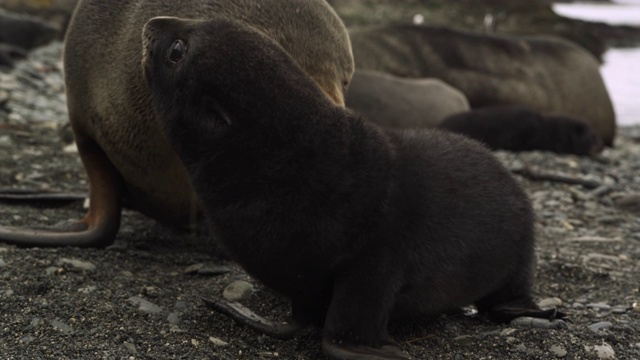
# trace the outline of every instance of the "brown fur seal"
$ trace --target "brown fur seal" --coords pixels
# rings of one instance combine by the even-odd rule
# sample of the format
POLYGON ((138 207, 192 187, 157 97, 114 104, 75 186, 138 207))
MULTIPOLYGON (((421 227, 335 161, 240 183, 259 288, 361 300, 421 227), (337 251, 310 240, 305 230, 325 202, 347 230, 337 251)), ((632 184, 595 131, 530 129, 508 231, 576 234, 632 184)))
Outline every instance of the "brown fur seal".
POLYGON ((173 18, 156 18, 145 26, 144 70, 150 85, 158 124, 183 163, 214 232, 235 259, 253 276, 292 300, 293 323, 323 325, 323 348, 326 354, 337 359, 410 359, 387 336, 387 322, 392 318, 438 313, 473 302, 496 321, 507 321, 519 315, 553 318, 557 311, 541 311, 533 302, 530 294, 534 264, 534 215, 526 194, 503 166, 481 144, 458 135, 436 131, 405 131, 385 130, 330 102, 278 43, 245 24, 224 18, 198 22, 173 18))
POLYGON ((365 115, 367 119, 381 126, 396 128, 432 128, 436 126, 446 117, 453 114, 469 110, 469 104, 465 96, 458 90, 438 79, 416 79, 402 78, 380 72, 364 70, 356 70, 347 91, 346 102, 347 107, 365 115))
POLYGON ((472 108, 501 105, 522 105, 542 113, 551 113, 584 120, 591 125, 607 146, 612 146, 616 130, 615 114, 610 98, 599 71, 599 63, 590 53, 573 43, 562 39, 550 37, 528 37, 475 33, 435 27, 404 25, 394 25, 382 27, 355 29, 350 32, 356 68, 381 71, 404 77, 432 77, 439 78, 463 92, 467 96, 472 108))
POLYGON ((439 128, 462 134, 482 142, 490 148, 514 151, 524 151, 541 150, 569 154, 595 156, 603 150, 603 143, 591 126, 583 121, 563 116, 546 116, 520 106, 497 106, 473 110, 450 116, 443 120, 439 128))
POLYGON ((152 17, 168 15, 196 19, 223 17, 240 21, 271 38, 282 46, 305 72, 310 75, 328 97, 338 104, 343 104, 343 93, 353 72, 353 61, 347 32, 339 18, 324 0, 197 0, 193 1, 123 0, 116 3, 102 0, 83 0, 78 4, 66 36, 64 55, 64 69, 70 120, 90 184, 90 208, 84 220, 66 232, 25 232, 0 226, 0 241, 26 245, 49 246, 71 245, 80 246, 104 246, 112 243, 119 227, 122 200, 125 196, 132 206, 149 216, 170 224, 185 226, 197 211, 197 199, 188 182, 186 171, 171 148, 161 134, 151 106, 151 96, 140 67, 142 26, 152 17))

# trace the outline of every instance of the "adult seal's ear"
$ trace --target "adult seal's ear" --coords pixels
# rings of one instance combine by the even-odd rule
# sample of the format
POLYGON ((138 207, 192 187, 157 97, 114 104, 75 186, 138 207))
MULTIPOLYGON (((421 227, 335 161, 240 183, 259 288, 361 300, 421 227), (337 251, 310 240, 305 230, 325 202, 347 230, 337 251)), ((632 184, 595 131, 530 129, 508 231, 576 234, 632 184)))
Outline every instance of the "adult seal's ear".
MULTIPOLYGON (((350 81, 354 67, 349 37, 343 24, 334 11, 324 0, 195 0, 187 1, 161 0, 125 0, 114 2, 98 0, 80 0, 69 26, 65 41, 64 58, 64 71, 70 122, 90 184, 90 207, 86 217, 70 228, 47 231, 17 229, 0 226, 0 241, 29 246, 105 246, 113 242, 119 228, 122 200, 125 196, 132 207, 161 222, 182 227, 191 226, 199 211, 199 201, 188 182, 185 168, 161 133, 159 123, 151 106, 151 95, 142 66, 141 38, 143 25, 152 18, 160 15, 199 20, 222 18, 240 22, 258 31, 278 43, 315 83, 327 97, 337 104, 344 106, 344 85, 350 81)), ((223 120, 233 122, 232 118, 219 111, 223 120)))

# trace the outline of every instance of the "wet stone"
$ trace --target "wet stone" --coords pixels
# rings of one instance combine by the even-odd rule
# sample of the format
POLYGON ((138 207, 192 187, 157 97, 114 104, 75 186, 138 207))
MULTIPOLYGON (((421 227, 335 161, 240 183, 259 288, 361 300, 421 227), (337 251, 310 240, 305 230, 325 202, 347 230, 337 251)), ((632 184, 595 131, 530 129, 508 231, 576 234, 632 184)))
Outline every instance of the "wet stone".
POLYGON ((561 306, 563 303, 562 299, 556 298, 547 298, 538 302, 538 306, 544 309, 548 308, 552 308, 561 306))
POLYGON ((93 263, 80 260, 76 259, 62 258, 59 262, 63 264, 68 264, 75 268, 87 271, 92 271, 96 269, 96 267, 93 263))
POLYGON ((182 321, 180 314, 177 312, 173 312, 168 315, 167 320, 170 324, 175 325, 179 325, 182 321))
POLYGON ((226 342, 218 338, 214 337, 209 337, 209 341, 215 345, 216 346, 223 347, 228 345, 228 342, 226 342))
POLYGON ((135 344, 134 344, 130 342, 126 342, 126 340, 123 344, 126 349, 132 354, 135 355, 137 354, 137 350, 135 344))
POLYGON ((557 345, 552 345, 549 350, 552 354, 558 358, 562 358, 566 357, 567 353, 567 352, 564 347, 557 345))
POLYGON ((0 268, 2 268, 6 266, 6 263, 3 258, 0 258, 0 268))
POLYGON ((162 312, 162 309, 158 306, 147 300, 137 296, 133 296, 129 298, 129 301, 135 305, 138 305, 140 310, 147 313, 154 314, 158 314, 162 312))
POLYGON ((58 320, 52 320, 50 324, 55 328, 59 330, 64 334, 69 335, 74 333, 74 332, 73 328, 65 323, 58 320))
POLYGON ((617 306, 612 307, 611 312, 614 314, 625 314, 629 309, 629 307, 619 305, 617 306))
POLYGON ((612 326, 612 323, 607 321, 601 321, 603 322, 599 322, 589 325, 588 329, 594 333, 599 334, 600 334, 601 331, 608 328, 612 326))
POLYGON ((239 280, 233 282, 226 287, 223 292, 223 296, 226 300, 236 302, 248 299, 253 292, 253 285, 245 281, 239 280))
POLYGON ((598 359, 605 360, 611 360, 615 359, 615 352, 612 347, 608 344, 604 343, 600 345, 589 346, 585 346, 585 350, 591 353, 595 353, 597 355, 598 359))
POLYGON ((589 308, 594 309, 598 311, 609 311, 611 310, 611 306, 607 304, 601 303, 591 303, 586 305, 589 308))

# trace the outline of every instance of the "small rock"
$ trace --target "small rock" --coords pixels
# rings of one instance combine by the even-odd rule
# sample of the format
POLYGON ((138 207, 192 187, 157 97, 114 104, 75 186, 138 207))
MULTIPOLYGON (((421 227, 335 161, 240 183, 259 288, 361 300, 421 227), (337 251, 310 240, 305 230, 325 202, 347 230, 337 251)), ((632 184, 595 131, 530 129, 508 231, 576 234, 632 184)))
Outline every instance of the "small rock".
POLYGON ((519 317, 514 319, 510 323, 510 325, 517 328, 526 328, 549 329, 560 329, 566 327, 566 323, 561 320, 551 320, 537 318, 527 317, 519 317))
POLYGON ((197 273, 198 275, 209 276, 216 276, 228 273, 231 271, 228 267, 220 266, 205 266, 199 269, 198 269, 197 273))
POLYGON ((558 358, 563 358, 567 355, 567 351, 564 348, 564 347, 558 345, 554 345, 550 347, 549 351, 553 354, 558 358))
POLYGON ((59 261, 64 264, 69 264, 75 268, 76 268, 88 271, 92 271, 96 269, 96 267, 93 263, 80 260, 76 259, 63 258, 59 261))
POLYGON ((5 147, 11 147, 13 144, 13 142, 10 136, 8 135, 2 135, 4 136, 0 136, 0 146, 5 147))
POLYGON ((475 336, 469 335, 462 335, 454 338, 453 341, 457 344, 463 346, 470 346, 476 344, 478 340, 475 336))
POLYGON ((48 275, 51 275, 57 272, 59 268, 54 266, 50 266, 52 267, 48 267, 45 269, 45 273, 48 275))
POLYGON ((53 320, 52 322, 51 320, 51 325, 55 328, 59 330, 64 334, 69 335, 74 333, 73 328, 70 326, 58 320, 53 320))
POLYGON ((126 349, 132 354, 135 355, 137 354, 137 350, 135 344, 134 344, 130 342, 126 342, 126 340, 123 344, 126 349))
POLYGON ((213 343, 216 347, 217 346, 223 347, 228 345, 228 342, 226 342, 218 338, 213 337, 209 337, 209 341, 213 343))
POLYGON ((630 193, 632 194, 627 194, 620 197, 615 200, 616 206, 623 210, 630 212, 636 213, 640 213, 640 193, 630 193))
POLYGON ((249 298, 253 292, 253 285, 245 281, 238 280, 233 282, 226 287, 223 292, 223 296, 226 300, 234 302, 238 302, 249 298))
POLYGON ((182 321, 180 314, 176 312, 171 312, 167 318, 168 322, 173 325, 179 325, 182 321))
POLYGON ((185 274, 189 274, 198 272, 198 270, 202 269, 204 266, 204 264, 200 263, 196 264, 194 264, 187 267, 184 271, 185 274))
POLYGON ((34 340, 35 338, 35 337, 31 335, 27 335, 21 338, 20 337, 20 342, 23 343, 27 344, 34 340))
POLYGON ((158 297, 161 293, 161 291, 159 288, 152 286, 144 286, 142 289, 141 293, 146 296, 153 298, 154 298, 158 297))
POLYGON ((609 344, 605 343, 601 344, 603 345, 585 346, 585 350, 589 352, 591 352, 597 354, 598 358, 602 360, 611 360, 615 359, 615 353, 613 349, 609 344))
POLYGON ((594 310, 601 311, 609 311, 611 310, 611 306, 607 304, 601 303, 592 303, 585 305, 589 308, 596 309, 594 310))
POLYGON ((89 286, 78 289, 78 292, 85 294, 89 294, 93 292, 97 289, 97 286, 92 285, 90 286, 89 286))
POLYGON ((600 322, 589 325, 589 331, 590 329, 593 333, 600 334, 600 330, 606 329, 612 326, 612 323, 607 321, 604 321, 600 322))
POLYGON ((563 303, 562 299, 557 298, 548 298, 541 300, 538 304, 538 306, 544 309, 547 308, 553 308, 561 306, 563 303))
POLYGON ((630 308, 626 306, 618 305, 613 307, 612 306, 611 312, 614 314, 625 314, 630 308))
POLYGON ((147 300, 137 296, 133 296, 129 298, 130 302, 136 305, 138 305, 140 310, 151 314, 158 314, 162 312, 162 309, 158 306, 154 304, 147 300))
POLYGON ((0 258, 0 268, 2 268, 6 266, 6 262, 2 259, 4 258, 0 258))

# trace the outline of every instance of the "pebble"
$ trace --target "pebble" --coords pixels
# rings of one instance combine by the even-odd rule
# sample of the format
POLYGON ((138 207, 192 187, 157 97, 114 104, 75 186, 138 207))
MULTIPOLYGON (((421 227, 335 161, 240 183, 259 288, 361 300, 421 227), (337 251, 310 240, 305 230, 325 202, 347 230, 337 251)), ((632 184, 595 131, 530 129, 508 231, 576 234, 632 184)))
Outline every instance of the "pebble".
POLYGON ((633 194, 628 194, 618 198, 614 201, 617 207, 623 210, 634 213, 640 214, 640 193, 631 193, 633 194))
POLYGON ((230 301, 237 302, 248 299, 252 295, 254 288, 252 284, 242 280, 238 280, 233 282, 226 287, 223 292, 223 296, 226 300, 230 301))
POLYGON ((544 299, 539 302, 538 301, 538 306, 544 309, 558 307, 562 305, 563 305, 563 301, 561 299, 557 298, 553 297, 555 298, 548 298, 544 299))
POLYGON ((0 258, 0 268, 2 268, 6 266, 6 263, 3 258, 0 258))
POLYGON ((78 292, 85 294, 89 294, 93 292, 97 289, 97 286, 93 285, 89 286, 78 289, 78 292))
POLYGON ((550 321, 546 319, 535 318, 529 317, 519 317, 514 319, 510 323, 510 325, 517 328, 526 328, 549 329, 561 329, 567 326, 565 322, 561 320, 554 320, 550 321))
POLYGON ((147 313, 154 314, 158 314, 162 312, 162 308, 147 300, 137 296, 133 296, 129 298, 129 301, 135 305, 138 305, 140 310, 147 313))
POLYGON ((598 311, 609 311, 611 310, 611 306, 607 304, 601 303, 589 303, 591 304, 587 304, 586 307, 594 309, 598 311))
POLYGON ((566 349, 563 347, 558 345, 554 345, 549 348, 549 351, 558 358, 562 358, 566 357, 567 353, 566 349))
POLYGON ((457 345, 466 346, 471 346, 477 343, 478 339, 474 336, 470 335, 462 335, 454 338, 453 340, 457 345))
POLYGON ((79 260, 77 259, 62 258, 61 260, 60 258, 60 263, 65 264, 69 264, 75 268, 80 269, 87 271, 92 271, 96 269, 96 267, 93 263, 79 260))
POLYGON ((599 322, 592 324, 588 326, 589 330, 596 334, 600 334, 601 330, 606 329, 612 326, 612 323, 607 321, 601 321, 603 322, 599 322))
POLYGON ((168 322, 173 325, 179 325, 182 321, 180 314, 177 312, 172 312, 168 315, 167 320, 168 322))
POLYGON ((123 344, 124 346, 131 354, 135 355, 137 354, 137 350, 136 345, 130 342, 126 342, 126 340, 123 344))
POLYGON ((74 333, 74 331, 72 327, 58 320, 54 320, 49 323, 53 326, 53 327, 59 330, 64 334, 69 335, 74 333))
POLYGON ((228 342, 226 342, 218 338, 214 337, 209 337, 209 341, 215 345, 216 346, 218 346, 223 347, 228 345, 228 342))
POLYGON ((154 286, 144 286, 142 289, 141 293, 146 296, 153 298, 155 298, 159 296, 162 292, 160 289, 154 286))
POLYGON ((630 308, 626 306, 618 305, 613 307, 612 306, 611 312, 614 314, 625 314, 630 308))
POLYGON ((605 360, 611 360, 615 359, 615 352, 612 347, 608 344, 606 343, 601 344, 603 345, 585 346, 585 350, 588 352, 595 353, 598 357, 598 359, 605 360))

